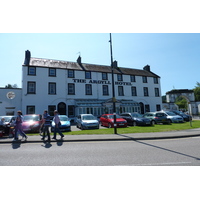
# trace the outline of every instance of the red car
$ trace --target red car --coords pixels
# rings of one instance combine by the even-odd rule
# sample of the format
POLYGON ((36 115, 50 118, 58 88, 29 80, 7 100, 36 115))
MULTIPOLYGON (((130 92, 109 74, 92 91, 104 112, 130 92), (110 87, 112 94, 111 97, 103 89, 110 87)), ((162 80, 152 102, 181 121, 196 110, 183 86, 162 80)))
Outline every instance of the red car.
MULTIPOLYGON (((101 126, 105 126, 109 128, 113 128, 114 126, 114 115, 112 114, 103 114, 100 118, 100 122, 101 126)), ((127 127, 127 121, 118 115, 116 115, 116 120, 117 128, 122 127, 127 127)))
POLYGON ((28 115, 24 115, 23 121, 22 124, 22 128, 24 132, 29 132, 36 133, 40 132, 41 125, 42 123, 41 118, 42 120, 42 116, 38 114, 30 114, 28 115))

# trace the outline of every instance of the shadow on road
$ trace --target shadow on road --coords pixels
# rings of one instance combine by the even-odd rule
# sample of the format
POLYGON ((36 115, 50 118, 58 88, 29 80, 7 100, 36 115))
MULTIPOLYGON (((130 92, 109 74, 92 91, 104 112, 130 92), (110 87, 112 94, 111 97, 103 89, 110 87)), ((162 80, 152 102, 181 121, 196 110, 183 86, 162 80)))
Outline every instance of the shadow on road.
POLYGON ((134 141, 135 142, 145 145, 146 145, 159 149, 167 151, 173 153, 188 157, 192 158, 196 160, 200 160, 200 158, 189 155, 179 152, 165 148, 150 144, 143 142, 140 141, 133 138, 132 137, 120 134, 117 134, 117 135, 128 138, 134 141))
POLYGON ((58 146, 62 146, 63 144, 63 140, 58 140, 56 141, 57 145, 58 146))
POLYGON ((43 147, 47 148, 51 148, 52 146, 53 145, 49 142, 44 142, 44 145, 40 145, 43 147))
POLYGON ((21 147, 21 142, 13 142, 12 144, 12 148, 15 149, 17 149, 21 147))

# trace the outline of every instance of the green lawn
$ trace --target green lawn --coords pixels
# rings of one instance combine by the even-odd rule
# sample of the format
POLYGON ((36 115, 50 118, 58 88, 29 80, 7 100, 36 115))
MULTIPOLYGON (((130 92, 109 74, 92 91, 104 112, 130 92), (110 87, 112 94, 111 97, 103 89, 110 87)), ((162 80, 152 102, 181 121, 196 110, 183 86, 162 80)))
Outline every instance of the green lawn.
MULTIPOLYGON (((189 129, 200 128, 200 120, 195 120, 191 123, 192 125, 192 127, 190 126, 190 122, 180 123, 173 123, 170 125, 163 125, 145 126, 141 126, 122 128, 117 128, 117 133, 121 134, 132 133, 136 133, 155 132, 160 132, 184 130, 189 129)), ((114 134, 114 132, 113 128, 108 129, 108 128, 104 129, 100 129, 86 130, 78 131, 66 132, 63 134, 68 135, 74 135, 93 134, 114 134)))

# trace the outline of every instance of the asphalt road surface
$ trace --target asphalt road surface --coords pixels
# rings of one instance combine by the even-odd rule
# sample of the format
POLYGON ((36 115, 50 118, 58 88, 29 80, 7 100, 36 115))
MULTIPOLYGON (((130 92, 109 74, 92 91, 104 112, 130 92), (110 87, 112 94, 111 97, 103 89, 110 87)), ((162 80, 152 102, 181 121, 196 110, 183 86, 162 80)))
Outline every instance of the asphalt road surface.
POLYGON ((200 166, 200 150, 199 145, 200 141, 200 137, 195 137, 193 138, 175 139, 153 140, 127 141, 120 141, 74 142, 63 142, 61 141, 49 143, 26 143, 0 144, 0 166, 200 166))

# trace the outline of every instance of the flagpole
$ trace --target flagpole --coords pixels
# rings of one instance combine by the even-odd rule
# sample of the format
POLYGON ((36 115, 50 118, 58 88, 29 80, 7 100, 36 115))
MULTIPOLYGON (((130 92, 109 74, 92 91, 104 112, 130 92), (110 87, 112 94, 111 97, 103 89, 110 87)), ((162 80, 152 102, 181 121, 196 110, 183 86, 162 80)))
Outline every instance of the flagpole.
POLYGON ((109 40, 110 44, 110 48, 111 58, 111 62, 112 78, 112 98, 113 106, 114 122, 114 134, 117 134, 117 130, 116 117, 116 101, 115 94, 114 79, 114 68, 113 61, 112 46, 112 41, 111 32, 110 35, 110 42, 109 40))

